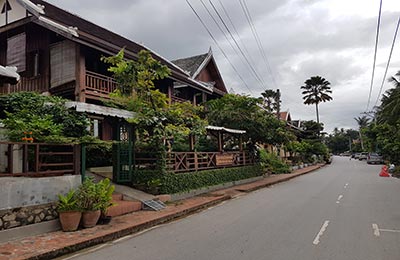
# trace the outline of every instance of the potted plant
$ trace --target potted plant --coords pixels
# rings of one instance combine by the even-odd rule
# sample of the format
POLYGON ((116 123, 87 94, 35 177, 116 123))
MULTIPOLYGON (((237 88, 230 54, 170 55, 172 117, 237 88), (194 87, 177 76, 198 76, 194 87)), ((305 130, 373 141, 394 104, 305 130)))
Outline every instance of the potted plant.
POLYGON ((63 231, 68 231, 66 232, 78 230, 77 229, 78 227, 81 219, 82 213, 80 210, 78 205, 75 191, 71 189, 65 196, 61 194, 58 195, 59 200, 57 204, 57 210, 59 214, 59 217, 61 225, 63 231))
POLYGON ((102 224, 108 224, 111 220, 111 216, 107 216, 107 209, 115 204, 112 201, 112 195, 115 189, 115 185, 111 185, 110 180, 107 178, 96 184, 96 188, 98 195, 100 199, 100 203, 99 207, 101 212, 100 221, 98 221, 102 224))
POLYGON ((96 224, 99 219, 101 212, 100 210, 101 206, 101 199, 98 193, 97 186, 94 182, 92 178, 86 178, 82 184, 79 188, 77 192, 77 198, 79 207, 82 209, 82 226, 86 228, 92 227, 96 225, 96 224))

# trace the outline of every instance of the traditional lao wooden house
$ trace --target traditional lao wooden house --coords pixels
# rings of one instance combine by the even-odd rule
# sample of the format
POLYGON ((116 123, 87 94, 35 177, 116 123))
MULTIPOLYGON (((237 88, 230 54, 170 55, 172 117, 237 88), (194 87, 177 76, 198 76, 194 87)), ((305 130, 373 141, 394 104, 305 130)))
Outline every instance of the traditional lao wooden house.
MULTIPOLYGON (((130 40, 46 2, 41 0, 0 0, 0 65, 16 67, 21 79, 17 84, 0 84, 0 93, 4 94, 23 91, 33 91, 61 96, 77 103, 70 106, 84 108, 93 120, 93 133, 98 135, 103 140, 115 139, 116 135, 115 125, 121 118, 125 118, 126 113, 121 117, 113 111, 97 106, 102 106, 102 100, 109 98, 109 93, 113 92, 117 86, 107 69, 107 65, 100 61, 100 57, 114 55, 124 47, 126 57, 130 59, 136 59, 140 50, 149 50, 154 58, 171 69, 171 76, 163 80, 156 82, 156 87, 169 96, 172 101, 186 101, 197 102, 197 97, 212 96, 214 92, 213 88, 196 80, 182 69, 146 47, 130 40), (184 85, 187 93, 183 96, 176 96, 175 86, 184 85), (89 106, 77 104, 83 103, 92 104, 89 106)), ((223 83, 217 83, 217 87, 224 89, 223 83)), ((206 72, 200 73, 201 78, 205 77, 206 72)))
POLYGON ((174 60, 172 62, 179 67, 189 74, 191 79, 196 81, 203 85, 210 92, 204 91, 200 92, 197 90, 190 87, 190 85, 180 83, 176 82, 174 86, 175 95, 180 98, 186 99, 193 97, 193 104, 199 104, 209 100, 221 97, 228 93, 224 82, 218 68, 213 55, 211 47, 207 53, 186 58, 174 60))

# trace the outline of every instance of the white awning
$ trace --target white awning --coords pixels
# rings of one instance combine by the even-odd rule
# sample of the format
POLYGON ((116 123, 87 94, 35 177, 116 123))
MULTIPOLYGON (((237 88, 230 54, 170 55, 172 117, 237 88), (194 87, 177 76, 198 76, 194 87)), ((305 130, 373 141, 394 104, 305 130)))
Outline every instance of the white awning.
POLYGON ((222 131, 229 133, 236 134, 245 134, 246 132, 245 130, 231 129, 223 127, 213 126, 209 126, 211 125, 207 126, 206 127, 207 130, 222 131))
POLYGON ((18 82, 20 80, 20 76, 17 72, 17 67, 6 67, 0 66, 0 76, 6 78, 10 79, 16 82, 18 82))
POLYGON ((108 107, 97 105, 80 102, 76 102, 70 101, 72 102, 66 102, 65 105, 68 108, 75 108, 77 112, 83 112, 90 113, 98 115, 110 116, 115 117, 127 119, 135 117, 135 113, 130 111, 108 107))

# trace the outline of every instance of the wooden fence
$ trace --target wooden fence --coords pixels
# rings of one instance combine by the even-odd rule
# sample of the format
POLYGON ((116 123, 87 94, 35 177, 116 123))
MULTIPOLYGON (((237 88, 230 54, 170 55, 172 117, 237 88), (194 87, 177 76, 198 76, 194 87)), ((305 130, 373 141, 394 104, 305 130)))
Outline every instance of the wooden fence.
MULTIPOLYGON (((221 168, 242 166, 247 165, 251 165, 255 163, 254 157, 247 151, 236 151, 234 152, 226 152, 222 153, 218 152, 168 152, 166 158, 166 165, 167 171, 178 173, 183 172, 196 171, 200 170, 221 168)), ((158 158, 151 154, 136 154, 135 163, 135 167, 138 169, 154 169, 158 158)))
POLYGON ((56 176, 70 174, 80 174, 81 156, 81 152, 80 145, 64 144, 22 143, 4 142, 0 142, 0 177, 13 176, 24 176, 35 177, 56 176))

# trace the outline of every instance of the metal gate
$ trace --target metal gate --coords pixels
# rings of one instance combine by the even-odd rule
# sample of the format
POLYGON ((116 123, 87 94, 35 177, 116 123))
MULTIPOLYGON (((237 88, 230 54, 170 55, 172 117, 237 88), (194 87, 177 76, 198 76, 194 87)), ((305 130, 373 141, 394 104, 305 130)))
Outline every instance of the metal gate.
POLYGON ((125 124, 121 124, 118 129, 117 134, 117 139, 118 141, 113 144, 113 181, 117 183, 124 184, 132 183, 133 176, 134 170, 134 153, 133 130, 131 125, 125 124))

